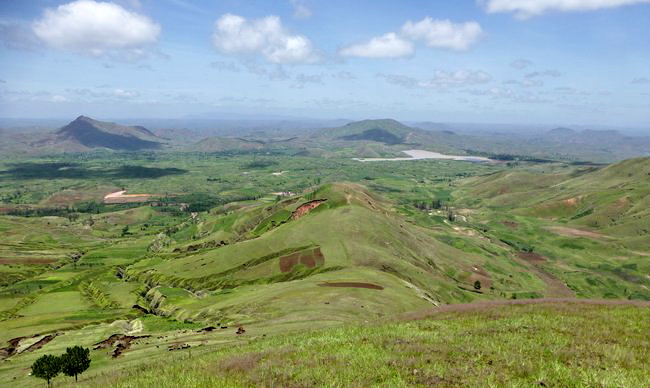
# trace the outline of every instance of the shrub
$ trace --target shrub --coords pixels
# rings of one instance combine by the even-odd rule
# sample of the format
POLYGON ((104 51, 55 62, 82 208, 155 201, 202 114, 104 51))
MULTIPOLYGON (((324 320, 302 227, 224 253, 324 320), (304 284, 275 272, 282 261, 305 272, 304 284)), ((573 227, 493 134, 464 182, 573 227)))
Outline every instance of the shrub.
POLYGON ((66 349, 66 353, 61 356, 61 369, 64 374, 71 377, 74 376, 77 382, 77 376, 89 368, 91 361, 89 355, 90 351, 88 348, 84 348, 80 346, 74 346, 74 347, 66 349))
POLYGON ((60 357, 55 356, 51 355, 44 355, 36 360, 32 365, 32 374, 33 376, 47 380, 48 388, 50 384, 50 380, 59 374, 62 366, 60 357))

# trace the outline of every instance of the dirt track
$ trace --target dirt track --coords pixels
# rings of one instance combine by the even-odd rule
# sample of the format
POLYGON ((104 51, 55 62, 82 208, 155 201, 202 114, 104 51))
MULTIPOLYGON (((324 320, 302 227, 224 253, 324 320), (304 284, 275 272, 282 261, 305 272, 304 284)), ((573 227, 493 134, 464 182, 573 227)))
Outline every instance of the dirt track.
POLYGON ((530 252, 518 252, 517 257, 521 263, 526 265, 534 275, 541 279, 546 284, 547 288, 544 292, 544 297, 557 298, 570 298, 575 296, 575 294, 565 283, 543 268, 543 264, 546 260, 544 257, 536 253, 530 252))

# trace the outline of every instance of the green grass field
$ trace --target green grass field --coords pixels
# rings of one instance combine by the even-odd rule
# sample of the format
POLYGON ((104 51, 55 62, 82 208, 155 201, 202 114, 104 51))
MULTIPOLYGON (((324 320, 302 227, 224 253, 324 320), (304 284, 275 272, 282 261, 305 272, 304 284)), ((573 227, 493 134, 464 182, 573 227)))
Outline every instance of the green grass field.
POLYGON ((650 308, 579 305, 573 304, 545 304, 541 305, 504 306, 457 312, 438 313, 429 318, 314 331, 298 334, 279 335, 266 340, 253 330, 244 334, 250 338, 246 343, 213 351, 188 350, 160 361, 151 361, 141 367, 107 376, 97 372, 83 380, 86 386, 107 385, 125 387, 139 386, 150 387, 184 386, 188 387, 281 385, 286 386, 502 386, 616 386, 635 387, 644 386, 650 378, 646 356, 650 344, 647 334, 650 330, 650 308))
POLYGON ((635 385, 648 377, 640 356, 647 347, 647 309, 621 306, 565 305, 507 306, 436 314, 432 319, 405 320, 409 312, 436 309, 448 304, 557 297, 619 300, 650 300, 650 236, 648 228, 648 159, 637 159, 598 169, 559 164, 482 164, 433 160, 363 163, 340 157, 293 156, 288 149, 271 152, 193 153, 92 154, 75 154, 2 162, 0 186, 0 224, 0 349, 9 340, 22 337, 18 351, 0 364, 0 385, 39 385, 27 373, 34 358, 78 344, 90 347, 114 334, 152 337, 134 340, 120 357, 111 357, 114 347, 92 351, 93 365, 83 379, 88 385, 172 386, 174 375, 187 386, 280 384, 285 385, 475 385, 480 384, 525 386, 541 381, 548 386, 635 385), (160 194, 154 204, 102 205, 103 195, 123 187, 131 193, 160 194), (57 335, 40 349, 28 348, 46 334, 57 335), (218 328, 210 333, 196 331, 209 325, 218 328), (169 347, 190 345, 189 349, 169 351, 169 347), (234 334, 239 326, 246 327, 246 335, 234 334), (165 356, 179 362, 159 364, 165 356), (272 194, 291 191, 289 196, 272 194))

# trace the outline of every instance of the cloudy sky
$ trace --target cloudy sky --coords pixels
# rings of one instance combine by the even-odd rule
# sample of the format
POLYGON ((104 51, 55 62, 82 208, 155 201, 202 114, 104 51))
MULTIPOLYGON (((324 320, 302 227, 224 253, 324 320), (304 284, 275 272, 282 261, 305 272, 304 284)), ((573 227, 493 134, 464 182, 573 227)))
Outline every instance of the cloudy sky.
POLYGON ((433 121, 555 124, 596 124, 647 127, 650 122, 650 0, 325 0, 117 0, 111 1, 1 0, 0 5, 0 117, 67 118, 82 114, 103 118, 178 118, 209 113, 355 119, 375 117, 433 121))

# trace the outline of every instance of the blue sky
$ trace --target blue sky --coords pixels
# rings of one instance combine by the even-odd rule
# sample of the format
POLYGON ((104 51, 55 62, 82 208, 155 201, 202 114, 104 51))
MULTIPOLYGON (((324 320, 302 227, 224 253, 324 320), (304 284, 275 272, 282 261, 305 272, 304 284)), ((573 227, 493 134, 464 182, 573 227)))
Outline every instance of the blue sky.
POLYGON ((0 117, 69 118, 82 114, 100 118, 178 118, 209 113, 357 119, 374 117, 451 122, 605 125, 649 128, 650 118, 650 0, 404 0, 398 1, 238 0, 116 0, 111 2, 37 0, 0 2, 0 117))

